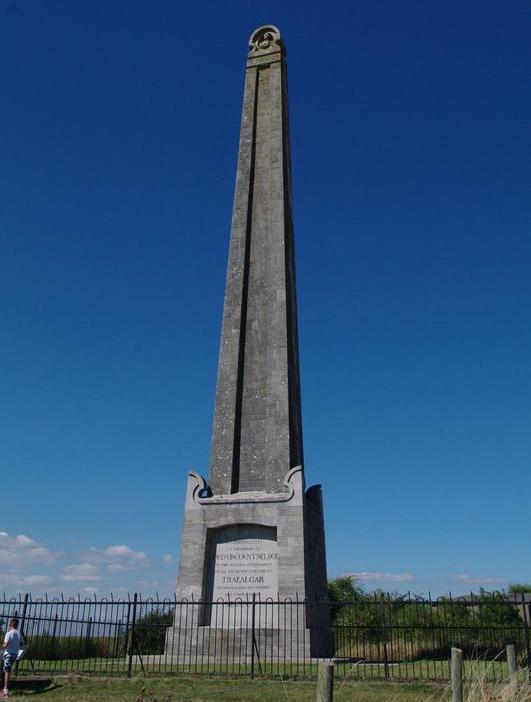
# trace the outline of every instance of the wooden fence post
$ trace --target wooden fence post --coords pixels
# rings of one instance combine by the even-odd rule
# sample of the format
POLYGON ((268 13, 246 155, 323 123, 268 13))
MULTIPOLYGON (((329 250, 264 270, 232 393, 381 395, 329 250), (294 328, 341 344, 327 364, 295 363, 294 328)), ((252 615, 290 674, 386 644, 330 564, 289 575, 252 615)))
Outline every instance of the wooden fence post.
POLYGON ((507 662, 508 666, 509 682, 510 685, 513 690, 518 687, 518 677, 515 644, 507 644, 506 649, 507 662))
POLYGON ((462 656, 463 658, 462 650, 457 648, 452 647, 451 652, 451 678, 452 702, 462 702, 463 696, 463 667, 462 656))
POLYGON ((318 667, 317 696, 317 702, 332 702, 333 698, 334 666, 334 664, 330 662, 326 662, 320 661, 318 667))

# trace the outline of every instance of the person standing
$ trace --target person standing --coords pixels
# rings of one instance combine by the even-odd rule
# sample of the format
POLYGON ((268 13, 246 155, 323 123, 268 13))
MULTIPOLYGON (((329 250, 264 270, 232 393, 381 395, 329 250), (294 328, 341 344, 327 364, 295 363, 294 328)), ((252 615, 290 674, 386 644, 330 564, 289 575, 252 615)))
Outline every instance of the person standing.
POLYGON ((11 670, 13 665, 17 659, 21 644, 21 635, 17 628, 19 623, 17 618, 12 618, 9 623, 9 628, 5 636, 3 646, 4 689, 0 694, 0 698, 5 698, 9 696, 9 682, 11 670))

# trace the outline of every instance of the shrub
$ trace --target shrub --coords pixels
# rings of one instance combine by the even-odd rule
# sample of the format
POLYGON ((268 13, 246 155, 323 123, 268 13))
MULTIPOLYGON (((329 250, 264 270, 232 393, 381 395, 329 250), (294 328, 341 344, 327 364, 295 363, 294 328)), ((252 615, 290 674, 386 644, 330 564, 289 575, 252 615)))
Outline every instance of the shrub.
POLYGON ((329 585, 329 595, 331 602, 332 623, 336 636, 336 648, 339 655, 370 660, 438 659, 449 657, 451 646, 460 646, 467 657, 489 657, 497 655, 507 643, 522 644, 525 626, 517 608, 504 592, 489 592, 482 590, 468 601, 445 598, 430 602, 377 592, 368 594, 353 584, 350 578, 339 578, 329 585), (344 592, 348 593, 348 602, 341 601, 344 592))
POLYGON ((330 606, 330 616, 332 623, 336 623, 340 612, 345 612, 353 603, 357 603, 365 599, 367 596, 362 587, 357 585, 353 576, 342 576, 328 581, 327 593, 330 606))
POLYGON ((174 614, 173 610, 167 611, 153 610, 137 620, 135 624, 134 641, 133 648, 143 654, 160 654, 164 653, 166 629, 173 624, 174 614))
POLYGON ((31 658, 35 660, 56 660, 77 659, 103 657, 112 657, 118 655, 118 653, 113 645, 115 641, 111 638, 103 637, 88 638, 81 636, 57 637, 53 637, 47 634, 40 635, 31 637, 28 641, 31 658))

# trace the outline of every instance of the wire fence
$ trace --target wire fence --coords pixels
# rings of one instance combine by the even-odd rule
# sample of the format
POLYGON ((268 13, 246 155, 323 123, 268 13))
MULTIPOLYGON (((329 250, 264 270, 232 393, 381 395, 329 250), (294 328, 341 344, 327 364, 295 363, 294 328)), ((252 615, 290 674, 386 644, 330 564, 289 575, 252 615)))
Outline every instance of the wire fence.
POLYGON ((272 601, 253 598, 245 601, 178 601, 174 599, 143 598, 137 594, 126 599, 34 598, 28 595, 0 600, 0 629, 5 632, 10 618, 17 617, 30 651, 18 664, 18 674, 32 673, 47 674, 83 673, 131 675, 136 674, 198 674, 257 677, 261 676, 312 677, 317 674, 319 644, 329 640, 327 656, 334 660, 337 677, 373 680, 448 680, 450 672, 450 650, 453 645, 463 649, 465 679, 481 674, 493 682, 508 679, 505 645, 515 645, 520 679, 530 681, 530 646, 531 604, 529 596, 518 595, 513 598, 493 593, 457 598, 421 599, 410 596, 364 595, 347 602, 272 601), (318 629, 314 622, 330 622, 330 628, 318 629))

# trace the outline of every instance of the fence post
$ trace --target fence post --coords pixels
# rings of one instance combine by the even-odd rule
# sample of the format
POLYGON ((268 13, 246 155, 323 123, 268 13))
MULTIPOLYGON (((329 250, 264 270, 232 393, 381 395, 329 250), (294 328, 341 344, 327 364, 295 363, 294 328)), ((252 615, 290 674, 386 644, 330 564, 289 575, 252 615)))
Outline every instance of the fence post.
POLYGON ((92 634, 92 621, 93 623, 92 617, 89 617, 87 628, 87 630, 85 640, 85 653, 87 657, 90 657, 91 642, 92 634))
POLYGON ((129 629, 131 613, 131 603, 129 598, 127 607, 127 611, 125 627, 124 632, 124 651, 126 658, 129 654, 129 650, 130 634, 129 629))
POLYGON ((451 648, 451 678, 452 702, 462 702, 463 696, 463 677, 462 650, 454 647, 451 648))
POLYGON ((509 678, 509 682, 511 689, 517 688, 518 684, 518 678, 515 645, 513 644, 506 644, 506 653, 508 669, 509 678))
POLYGON ((331 662, 320 661, 318 665, 317 697, 317 702, 332 702, 333 698, 334 666, 335 665, 331 662))
POLYGON ((135 633, 136 614, 137 608, 138 594, 134 593, 133 607, 131 628, 129 641, 128 662, 128 669, 127 676, 131 677, 132 672, 133 656, 133 652, 135 633))
POLYGON ((527 602, 524 594, 522 591, 521 595, 522 617, 524 624, 525 640, 527 660, 527 682, 531 684, 531 649, 529 628, 531 624, 531 603, 527 602))
POLYGON ((252 598, 252 605, 251 628, 251 671, 250 676, 253 680, 255 676, 255 611, 256 595, 253 591, 252 598))
MULTIPOLYGON (((383 645, 384 671, 384 675, 387 680, 389 677, 389 670, 388 651, 387 642, 386 619, 386 612, 384 602, 384 596, 382 592, 380 603, 380 616, 382 633, 383 645)), ((389 604, 389 594, 386 596, 388 597, 387 601, 389 604)))
POLYGON ((23 636, 24 634, 25 624, 27 608, 29 597, 29 593, 26 593, 24 599, 23 607, 22 611, 20 627, 20 631, 23 636))
MULTIPOLYGON (((25 593, 21 618, 20 627, 20 631, 21 635, 25 638, 24 636, 25 624, 27 608, 29 597, 29 593, 25 593)), ((18 659, 15 663, 15 668, 14 672, 16 676, 18 672, 18 666, 19 662, 18 659)))
POLYGON ((55 652, 56 644, 56 638, 58 619, 58 614, 57 611, 54 617, 54 620, 51 638, 50 645, 50 647, 53 654, 55 652))

